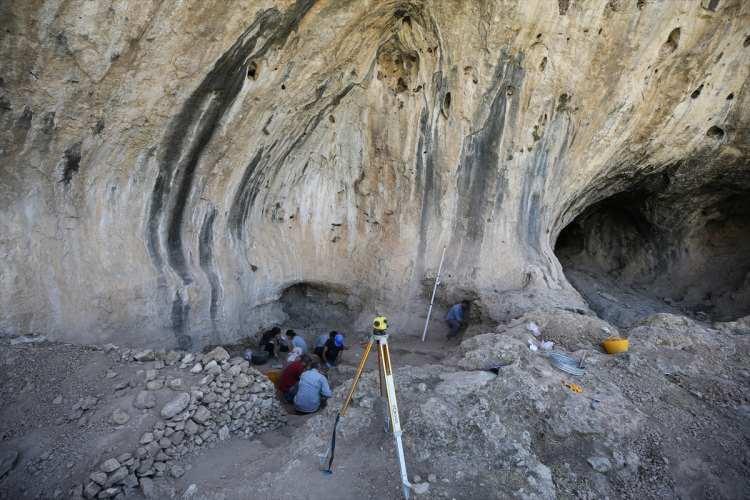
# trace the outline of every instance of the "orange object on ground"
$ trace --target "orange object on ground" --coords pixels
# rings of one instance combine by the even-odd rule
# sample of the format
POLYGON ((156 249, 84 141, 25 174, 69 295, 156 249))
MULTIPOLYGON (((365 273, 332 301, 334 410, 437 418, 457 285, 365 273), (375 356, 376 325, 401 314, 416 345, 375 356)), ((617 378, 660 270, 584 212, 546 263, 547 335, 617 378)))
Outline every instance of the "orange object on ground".
POLYGON ((275 386, 277 386, 281 375, 281 371, 279 370, 270 370, 265 374, 274 385, 275 386))
POLYGON ((602 346, 607 353, 612 354, 620 353, 628 351, 629 343, 628 339, 621 338, 617 337, 610 337, 602 342, 602 346))

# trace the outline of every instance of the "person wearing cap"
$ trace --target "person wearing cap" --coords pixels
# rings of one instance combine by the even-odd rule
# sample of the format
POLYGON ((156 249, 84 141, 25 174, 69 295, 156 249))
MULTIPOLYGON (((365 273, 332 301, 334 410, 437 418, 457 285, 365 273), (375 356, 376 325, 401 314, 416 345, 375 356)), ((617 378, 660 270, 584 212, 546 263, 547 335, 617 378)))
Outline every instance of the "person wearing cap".
POLYGON ((299 347, 302 351, 303 355, 307 353, 308 349, 306 341, 292 329, 288 329, 286 332, 286 336, 288 340, 290 346, 290 350, 295 347, 299 347))
POLYGON ((330 332, 334 333, 326 342, 323 348, 322 353, 320 356, 323 361, 329 368, 337 365, 340 361, 342 351, 345 349, 344 342, 344 335, 338 332, 330 332))

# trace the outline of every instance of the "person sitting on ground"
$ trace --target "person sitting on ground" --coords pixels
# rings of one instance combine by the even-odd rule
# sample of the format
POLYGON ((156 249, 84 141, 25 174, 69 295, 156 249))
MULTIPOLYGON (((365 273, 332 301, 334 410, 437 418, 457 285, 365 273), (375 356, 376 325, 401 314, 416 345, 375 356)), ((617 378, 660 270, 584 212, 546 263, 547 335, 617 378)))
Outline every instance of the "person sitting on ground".
POLYGON ((278 341, 278 337, 281 333, 281 329, 279 327, 275 327, 263 333, 259 344, 261 349, 269 353, 269 357, 278 357, 279 345, 278 341))
POLYGON ((326 378, 320 371, 320 363, 313 361, 307 370, 303 372, 299 380, 297 392, 293 399, 295 410, 300 414, 307 414, 314 413, 326 406, 327 398, 332 397, 332 392, 326 378))
POLYGON ((286 331, 286 335, 289 342, 290 348, 299 347, 302 351, 303 354, 306 354, 308 350, 307 344, 305 340, 293 330, 289 329, 286 331))
POLYGON ((300 377, 312 360, 308 355, 302 355, 301 356, 286 366, 280 375, 277 388, 283 395, 285 401, 292 403, 297 392, 300 377))
POLYGON ((445 318, 447 324, 450 330, 447 336, 449 339, 457 337, 462 330, 466 328, 468 317, 467 319, 471 304, 468 300, 463 300, 462 302, 454 305, 450 308, 445 318))
POLYGON ((327 340, 319 356, 328 368, 335 366, 340 362, 341 354, 344 349, 344 335, 337 332, 331 332, 335 334, 327 340))

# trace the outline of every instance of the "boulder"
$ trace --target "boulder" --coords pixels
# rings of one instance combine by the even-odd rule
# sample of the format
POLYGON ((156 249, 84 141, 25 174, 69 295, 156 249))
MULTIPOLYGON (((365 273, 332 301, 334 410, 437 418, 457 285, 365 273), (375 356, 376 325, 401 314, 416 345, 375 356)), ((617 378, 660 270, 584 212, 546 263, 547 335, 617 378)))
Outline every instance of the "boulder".
POLYGON ((203 424, 211 418, 211 412, 205 406, 201 405, 196 409, 195 414, 191 417, 194 421, 200 424, 203 424))
POLYGON ((120 464, 115 458, 111 458, 106 460, 101 464, 99 469, 103 472, 109 474, 115 471, 120 468, 120 464))
POLYGON ((162 417, 166 419, 171 419, 186 409, 190 401, 190 396, 187 392, 178 393, 178 394, 164 406, 160 412, 162 417))
POLYGON ((204 360, 214 360, 220 362, 228 361, 230 358, 229 354, 223 347, 219 346, 214 349, 208 353, 204 355, 204 360))

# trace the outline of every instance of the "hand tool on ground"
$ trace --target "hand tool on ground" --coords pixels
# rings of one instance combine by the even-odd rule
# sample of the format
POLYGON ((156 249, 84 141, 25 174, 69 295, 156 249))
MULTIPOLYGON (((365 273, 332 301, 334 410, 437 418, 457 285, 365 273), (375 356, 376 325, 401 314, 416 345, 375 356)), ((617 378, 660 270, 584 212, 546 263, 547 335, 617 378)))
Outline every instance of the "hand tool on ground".
POLYGON ((412 486, 408 479, 402 440, 402 432, 397 405, 393 375, 388 343, 387 320, 384 316, 378 316, 373 321, 373 331, 369 341, 365 347, 360 360, 349 392, 341 409, 337 414, 334 424, 330 447, 326 456, 328 463, 324 472, 332 474, 332 466, 334 457, 336 434, 336 429, 341 418, 345 416, 351 402, 367 361, 373 345, 377 344, 378 364, 380 379, 380 387, 381 397, 385 397, 387 401, 390 427, 394 435, 399 463, 404 498, 408 500, 410 491, 412 486))

